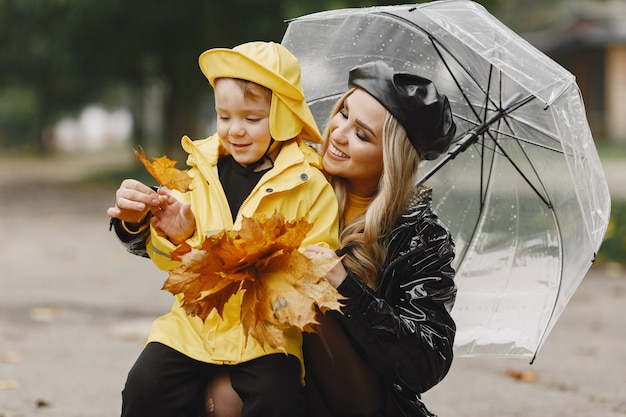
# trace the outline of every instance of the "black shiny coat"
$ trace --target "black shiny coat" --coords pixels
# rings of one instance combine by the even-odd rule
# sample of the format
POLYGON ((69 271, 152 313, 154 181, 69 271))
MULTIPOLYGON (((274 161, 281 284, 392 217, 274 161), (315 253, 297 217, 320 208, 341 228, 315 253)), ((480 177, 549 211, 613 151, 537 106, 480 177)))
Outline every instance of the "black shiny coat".
POLYGON ((372 290, 356 277, 350 276, 337 288, 347 299, 342 315, 337 315, 353 343, 367 363, 384 377, 394 403, 393 416, 434 416, 421 401, 420 394, 433 387, 447 374, 453 359, 453 345, 456 327, 450 312, 456 297, 455 272, 451 264, 454 258, 454 243, 448 231, 431 210, 431 197, 429 191, 413 202, 396 225, 388 241, 389 255, 376 291, 372 290))
POLYGON ((121 243, 128 252, 135 255, 148 258, 149 256, 146 250, 146 241, 150 233, 150 229, 146 228, 135 234, 130 234, 124 229, 120 220, 113 217, 110 221, 109 230, 114 230, 121 243))

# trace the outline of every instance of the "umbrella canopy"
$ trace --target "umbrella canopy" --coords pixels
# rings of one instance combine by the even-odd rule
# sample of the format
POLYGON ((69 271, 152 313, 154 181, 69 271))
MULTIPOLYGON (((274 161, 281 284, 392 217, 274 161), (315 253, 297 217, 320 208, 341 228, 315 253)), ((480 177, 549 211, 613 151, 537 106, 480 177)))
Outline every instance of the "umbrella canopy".
POLYGON ((457 323, 456 354, 460 356, 518 356, 533 359, 590 266, 602 242, 610 214, 610 198, 603 170, 590 132, 581 95, 573 75, 521 38, 473 1, 449 0, 422 4, 337 10, 312 14, 290 21, 282 42, 301 61, 304 92, 318 124, 323 127, 334 102, 346 91, 349 68, 374 60, 383 60, 397 69, 430 78, 449 99, 458 128, 451 150, 436 161, 424 161, 422 181, 433 188, 434 207, 455 238, 458 296, 452 313, 457 323))

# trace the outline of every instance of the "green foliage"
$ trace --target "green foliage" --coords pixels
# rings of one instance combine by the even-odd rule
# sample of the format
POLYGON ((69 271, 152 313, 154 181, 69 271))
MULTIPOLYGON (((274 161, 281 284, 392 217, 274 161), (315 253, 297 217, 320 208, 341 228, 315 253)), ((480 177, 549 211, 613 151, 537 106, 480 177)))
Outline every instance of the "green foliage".
MULTIPOLYGON (((30 118, 29 128, 22 133, 31 138, 31 128, 41 133, 67 111, 77 112, 82 106, 111 96, 109 92, 122 86, 135 96, 134 114, 136 119, 141 116, 141 94, 149 79, 160 79, 166 86, 165 135, 172 149, 179 147, 179 139, 184 133, 194 137, 203 134, 200 124, 202 105, 211 90, 197 67, 197 58, 202 51, 214 47, 230 47, 249 40, 280 41, 287 25, 286 20, 313 12, 331 9, 407 3, 373 0, 320 0, 313 2, 294 0, 187 0, 180 2, 145 0, 0 0, 0 76, 2 87, 35 94, 37 104, 14 113, 18 119, 30 118)), ((511 9, 512 0, 478 0, 495 14, 500 10, 517 12, 521 6, 511 9)), ((4 117, 0 122, 0 136, 19 131, 22 122, 7 126, 4 117)), ((561 0, 541 0, 541 4, 555 4, 561 0)))
POLYGON ((612 202, 611 212, 611 216, 608 228, 602 245, 599 251, 597 258, 597 263, 614 262, 622 264, 626 264, 626 202, 612 202))
POLYGON ((0 125, 3 129, 0 133, 0 148, 16 149, 17 148, 35 150, 39 141, 40 132, 35 127, 33 123, 38 114, 39 102, 37 93, 34 89, 26 87, 10 86, 0 89, 0 125))
POLYGON ((620 160, 626 160, 626 143, 622 142, 617 143, 613 143, 599 140, 596 137, 596 145, 601 161, 620 160))

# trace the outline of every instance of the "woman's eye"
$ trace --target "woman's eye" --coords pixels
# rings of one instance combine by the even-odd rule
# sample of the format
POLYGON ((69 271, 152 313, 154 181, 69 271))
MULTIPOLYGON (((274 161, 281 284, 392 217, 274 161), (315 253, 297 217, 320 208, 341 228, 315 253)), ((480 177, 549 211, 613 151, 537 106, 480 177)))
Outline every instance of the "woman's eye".
POLYGON ((369 140, 366 134, 361 130, 357 130, 355 133, 357 137, 358 138, 362 141, 366 141, 365 142, 369 141, 369 140))
POLYGON ((339 112, 343 118, 347 119, 348 118, 348 114, 345 108, 343 108, 339 110, 339 112))

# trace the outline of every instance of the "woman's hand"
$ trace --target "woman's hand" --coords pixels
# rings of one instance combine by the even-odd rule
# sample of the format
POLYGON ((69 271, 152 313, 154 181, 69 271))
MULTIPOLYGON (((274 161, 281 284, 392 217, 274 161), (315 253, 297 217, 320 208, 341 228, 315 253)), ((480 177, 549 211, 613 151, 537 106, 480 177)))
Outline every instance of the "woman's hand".
POLYGON ((115 206, 107 209, 107 213, 110 217, 119 219, 130 225, 140 225, 149 211, 154 207, 158 207, 159 202, 157 193, 152 189, 139 181, 132 179, 125 179, 116 192, 116 199, 115 206))
POLYGON ((158 192, 158 205, 151 208, 152 216, 150 222, 159 234, 167 237, 173 244, 178 245, 192 236, 195 230, 195 218, 191 210, 191 206, 189 203, 183 204, 179 201, 164 188, 160 188, 158 192))
MULTIPOLYGON (((334 288, 337 288, 344 281, 347 276, 347 273, 341 261, 338 261, 336 265, 332 269, 328 271, 325 277, 334 288)), ((339 259, 334 250, 324 247, 317 245, 309 245, 303 253, 306 257, 313 258, 316 256, 322 256, 330 258, 339 259)))

